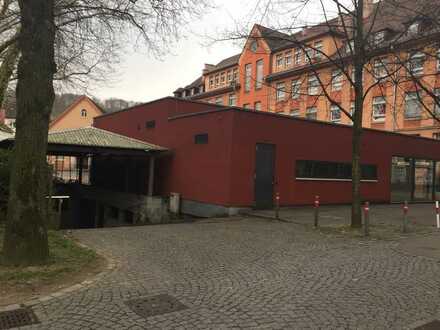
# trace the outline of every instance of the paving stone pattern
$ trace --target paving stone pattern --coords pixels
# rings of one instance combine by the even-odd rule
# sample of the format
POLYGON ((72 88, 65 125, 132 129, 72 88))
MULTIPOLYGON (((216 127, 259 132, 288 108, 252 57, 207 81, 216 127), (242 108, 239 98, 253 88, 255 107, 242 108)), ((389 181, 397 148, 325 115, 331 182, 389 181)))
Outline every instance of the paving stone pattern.
POLYGON ((118 266, 98 282, 64 296, 34 305, 34 311, 42 323, 26 328, 39 329, 405 329, 418 322, 428 322, 439 317, 440 264, 434 259, 411 256, 396 249, 398 243, 390 241, 363 241, 322 236, 299 225, 251 218, 181 224, 77 231, 73 234, 83 243, 106 253, 116 260, 118 266), (143 318, 132 311, 126 304, 127 300, 165 294, 174 297, 188 308, 175 312, 143 318))

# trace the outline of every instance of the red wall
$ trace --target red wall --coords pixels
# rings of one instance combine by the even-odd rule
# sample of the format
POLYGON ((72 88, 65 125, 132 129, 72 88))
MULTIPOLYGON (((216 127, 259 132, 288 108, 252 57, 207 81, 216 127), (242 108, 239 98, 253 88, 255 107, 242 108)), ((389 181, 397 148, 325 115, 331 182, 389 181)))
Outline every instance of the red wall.
POLYGON ((231 137, 233 113, 223 111, 204 116, 193 116, 169 121, 170 117, 204 111, 223 109, 223 107, 202 103, 177 100, 170 98, 166 98, 148 104, 135 107, 129 110, 95 118, 95 126, 172 149, 173 155, 159 160, 157 168, 160 184, 157 192, 165 195, 171 192, 178 192, 186 199, 222 205, 229 205, 229 189, 231 154, 231 137), (194 140, 194 134, 209 133, 209 144, 195 145, 194 140), (145 122, 155 120, 156 124, 155 129, 145 129, 145 122))
MULTIPOLYGON (((234 166, 232 181, 233 185, 231 199, 234 205, 250 205, 253 201, 254 186, 253 177, 255 170, 255 143, 271 143, 276 145, 276 184, 275 191, 280 192, 280 204, 285 205, 291 205, 312 204, 315 195, 319 195, 322 203, 351 203, 351 182, 323 181, 305 181, 295 180, 295 160, 313 160, 351 162, 352 129, 347 126, 340 126, 310 121, 272 114, 235 111, 234 115, 233 148, 232 162, 234 166), (253 175, 244 175, 246 172, 253 175)), ((371 201, 382 202, 389 202, 390 196, 391 156, 401 156, 416 157, 440 160, 440 142, 433 140, 370 130, 364 130, 361 160, 363 164, 374 164, 378 166, 378 182, 364 182, 361 187, 363 198, 371 201)))
MULTIPOLYGON (((315 195, 320 195, 322 203, 349 203, 351 199, 351 182, 295 181, 295 163, 296 159, 351 162, 351 127, 339 126, 266 113, 228 109, 224 107, 167 98, 117 113, 95 118, 95 126, 170 148, 173 152, 172 158, 165 158, 159 161, 158 167, 161 185, 160 193, 179 192, 186 199, 228 206, 252 206, 254 197, 255 148, 256 143, 271 143, 276 145, 276 171, 277 183, 275 190, 280 193, 281 204, 290 205, 311 204, 315 195), (209 143, 205 145, 194 145, 194 134, 209 133, 209 143), (156 120, 155 129, 145 129, 145 121, 156 120), (205 112, 194 115, 184 115, 198 112, 205 112)), ((388 202, 390 198, 391 156, 406 156, 440 160, 440 142, 432 140, 377 131, 365 130, 363 139, 362 156, 362 163, 378 165, 378 183, 362 183, 363 198, 373 201, 388 202)))

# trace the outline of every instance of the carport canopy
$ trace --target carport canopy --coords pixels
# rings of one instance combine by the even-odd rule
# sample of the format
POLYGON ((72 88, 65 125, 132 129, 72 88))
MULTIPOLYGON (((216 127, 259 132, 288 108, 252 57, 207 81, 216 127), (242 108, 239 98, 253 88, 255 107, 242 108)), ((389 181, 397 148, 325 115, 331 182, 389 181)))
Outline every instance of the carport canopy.
MULTIPOLYGON (((154 166, 155 158, 161 155, 166 155, 170 153, 169 149, 156 145, 115 133, 94 127, 85 127, 81 128, 69 129, 51 132, 48 135, 48 146, 47 155, 73 156, 81 158, 91 156, 148 156, 150 161, 150 179, 148 183, 148 187, 149 195, 152 194, 154 173, 154 166)), ((0 141, 0 147, 12 147, 15 138, 11 137, 0 141)))

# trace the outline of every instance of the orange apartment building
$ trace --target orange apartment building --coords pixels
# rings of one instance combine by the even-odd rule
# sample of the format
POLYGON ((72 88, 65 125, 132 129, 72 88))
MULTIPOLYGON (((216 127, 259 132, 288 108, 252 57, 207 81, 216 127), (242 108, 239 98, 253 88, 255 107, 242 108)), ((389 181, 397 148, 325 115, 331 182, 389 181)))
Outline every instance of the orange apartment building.
MULTIPOLYGON (((336 69, 327 58, 344 53, 351 42, 343 34, 323 23, 290 35, 258 25, 254 25, 241 53, 221 61, 218 65, 205 64, 201 77, 186 87, 177 89, 173 94, 178 97, 204 101, 212 103, 286 114, 305 118, 343 124, 351 124, 351 119, 336 106, 332 106, 328 98, 321 93, 324 85, 329 95, 348 111, 354 110, 354 94, 352 86, 346 74, 352 74, 348 58, 346 73, 336 69), (319 75, 320 84, 315 75, 319 75)), ((364 88, 368 89, 371 85, 375 85, 369 92, 364 102, 363 121, 364 127, 398 132, 432 138, 440 138, 440 125, 426 110, 426 105, 434 113, 440 113, 435 101, 428 95, 417 96, 415 83, 406 78, 408 74, 405 68, 395 70, 386 66, 397 65, 389 52, 385 46, 380 56, 365 68, 364 79, 364 88), (393 72, 393 76, 375 84, 384 71, 393 72), (423 99, 423 104, 418 100, 423 99)), ((420 12, 439 7, 434 0, 402 1, 403 6, 396 9, 395 1, 384 0, 379 1, 367 0, 365 4, 365 19, 367 23, 374 15, 375 22, 371 33, 375 41, 386 43, 407 30, 405 42, 413 48, 401 51, 400 56, 414 58, 416 74, 423 74, 423 82, 440 98, 440 54, 438 46, 433 47, 433 38, 439 38, 439 28, 432 27, 425 17, 421 17, 420 12), (397 9, 402 12, 396 14, 397 9)))

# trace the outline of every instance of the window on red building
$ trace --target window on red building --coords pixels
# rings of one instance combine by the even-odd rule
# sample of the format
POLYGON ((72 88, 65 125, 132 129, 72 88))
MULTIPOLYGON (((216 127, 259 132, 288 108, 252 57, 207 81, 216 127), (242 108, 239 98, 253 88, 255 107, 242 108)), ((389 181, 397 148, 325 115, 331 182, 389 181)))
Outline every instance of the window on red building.
POLYGON ((372 114, 372 120, 375 122, 381 122, 385 121, 386 109, 386 98, 384 97, 374 97, 373 100, 372 107, 373 105, 372 114))
POLYGON ((252 69, 252 65, 250 64, 246 64, 245 67, 245 92, 249 92, 251 88, 251 81, 252 69))
POLYGON ((285 84, 284 82, 280 82, 276 84, 276 100, 279 101, 283 101, 285 98, 286 93, 285 88, 285 84))
POLYGON ((256 63, 256 78, 255 87, 256 89, 260 89, 262 87, 263 81, 263 76, 264 72, 263 71, 263 60, 258 60, 256 63))

